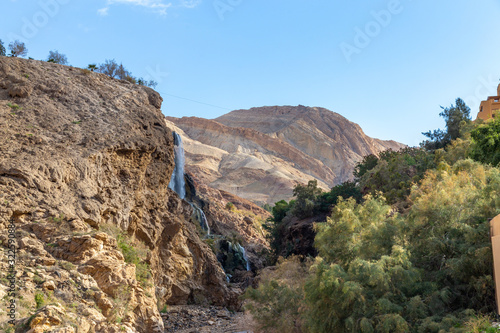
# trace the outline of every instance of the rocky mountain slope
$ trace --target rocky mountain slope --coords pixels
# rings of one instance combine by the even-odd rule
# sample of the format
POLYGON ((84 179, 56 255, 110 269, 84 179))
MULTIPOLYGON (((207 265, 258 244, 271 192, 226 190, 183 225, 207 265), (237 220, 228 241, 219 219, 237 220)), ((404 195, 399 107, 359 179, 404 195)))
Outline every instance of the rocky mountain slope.
MULTIPOLYGON (((103 332, 162 332, 164 328, 159 310, 168 304, 209 304, 237 308, 240 289, 226 282, 226 275, 209 245, 201 239, 199 229, 192 220, 193 208, 167 187, 174 166, 172 132, 165 124, 160 108, 163 99, 152 89, 109 78, 102 74, 40 61, 0 57, 0 244, 5 251, 0 252, 0 270, 5 273, 8 269, 7 253, 9 224, 13 224, 18 248, 16 263, 17 307, 16 332, 103 332)), ((0 330, 7 329, 8 281, 4 273, 0 282, 0 330)), ((241 218, 232 222, 235 230, 248 224, 241 218)), ((259 235, 250 229, 246 240, 256 239, 259 235)), ((219 222, 213 217, 212 224, 219 222)))
POLYGON ((367 154, 376 154, 387 149, 398 150, 405 145, 392 141, 384 141, 367 137, 358 125, 349 121, 340 115, 323 108, 299 106, 272 106, 233 111, 213 120, 191 117, 176 118, 167 117, 168 126, 182 135, 185 143, 186 161, 189 170, 204 182, 216 188, 225 190, 260 204, 267 203, 271 204, 282 199, 290 200, 294 185, 316 179, 321 187, 327 189, 351 178, 354 166, 367 154))

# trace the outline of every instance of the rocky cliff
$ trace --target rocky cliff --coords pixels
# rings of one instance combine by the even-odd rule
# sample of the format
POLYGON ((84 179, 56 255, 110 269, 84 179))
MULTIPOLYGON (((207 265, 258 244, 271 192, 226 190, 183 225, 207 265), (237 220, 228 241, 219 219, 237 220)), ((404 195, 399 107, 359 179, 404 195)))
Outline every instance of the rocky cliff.
POLYGON ((230 192, 260 204, 267 203, 271 204, 282 199, 290 200, 295 185, 313 179, 318 180, 319 186, 326 189, 351 178, 354 166, 366 155, 375 154, 387 149, 398 150, 405 145, 392 141, 384 141, 367 137, 358 125, 349 121, 340 115, 323 108, 299 106, 273 106, 234 111, 213 120, 191 117, 178 118, 166 117, 170 127, 184 136, 188 169, 199 176, 202 181, 216 188, 230 192))
MULTIPOLYGON (((74 332, 162 332, 163 324, 159 311, 166 304, 207 303, 229 306, 237 303, 237 290, 227 284, 225 274, 209 246, 201 240, 196 225, 191 221, 192 207, 167 187, 173 168, 173 135, 165 124, 160 109, 162 98, 152 89, 113 79, 98 73, 39 61, 0 57, 0 241, 5 250, 8 245, 8 224, 13 221, 18 248, 16 264, 17 305, 16 332, 43 332, 47 331, 74 332)), ((0 321, 6 330, 8 281, 3 274, 0 283, 0 321)), ((1 251, 0 268, 3 273, 8 271, 7 251, 1 251)))

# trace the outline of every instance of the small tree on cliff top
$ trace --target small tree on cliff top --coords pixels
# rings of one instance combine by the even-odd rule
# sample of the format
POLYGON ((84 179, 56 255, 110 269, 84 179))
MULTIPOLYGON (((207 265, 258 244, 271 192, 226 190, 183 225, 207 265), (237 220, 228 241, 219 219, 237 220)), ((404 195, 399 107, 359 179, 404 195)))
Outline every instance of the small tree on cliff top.
POLYGON ((8 46, 9 50, 11 51, 10 56, 12 57, 16 57, 20 56, 22 57, 26 56, 28 51, 25 44, 24 43, 19 41, 20 40, 15 40, 17 41, 11 42, 8 46))
POLYGON ((6 50, 2 41, 1 39, 0 42, 0 56, 5 56, 6 54, 6 50))

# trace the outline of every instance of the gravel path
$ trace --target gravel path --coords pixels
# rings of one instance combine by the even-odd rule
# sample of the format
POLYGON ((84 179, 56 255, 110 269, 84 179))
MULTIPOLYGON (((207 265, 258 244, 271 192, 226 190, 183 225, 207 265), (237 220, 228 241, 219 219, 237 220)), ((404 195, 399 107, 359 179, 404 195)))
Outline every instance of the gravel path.
POLYGON ((231 312, 224 308, 220 307, 206 307, 191 305, 193 306, 169 306, 167 313, 162 313, 162 317, 165 324, 165 332, 188 333, 240 333, 257 333, 253 327, 253 322, 251 316, 242 312, 231 312))

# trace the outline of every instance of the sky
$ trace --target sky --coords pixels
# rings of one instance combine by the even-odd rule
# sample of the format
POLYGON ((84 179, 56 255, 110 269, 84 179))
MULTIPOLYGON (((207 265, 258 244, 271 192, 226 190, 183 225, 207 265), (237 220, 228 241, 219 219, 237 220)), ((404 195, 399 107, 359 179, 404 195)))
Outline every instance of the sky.
POLYGON ((497 41, 499 32, 500 4, 498 0, 469 1, 389 0, 156 0, 1 0, 0 38, 6 46, 15 39, 26 43, 29 57, 45 61, 51 49, 65 54, 72 66, 81 67, 111 59, 123 64, 134 76, 155 80, 158 84, 156 89, 163 97, 162 113, 172 117, 195 116, 213 119, 232 110, 271 105, 300 105, 324 107, 340 114, 361 126, 367 135, 382 139, 395 140, 415 147, 424 139, 421 132, 444 127, 444 120, 438 116, 442 106, 451 106, 459 96, 471 107, 471 117, 475 119, 480 101, 495 94, 500 77, 500 45, 497 41))

